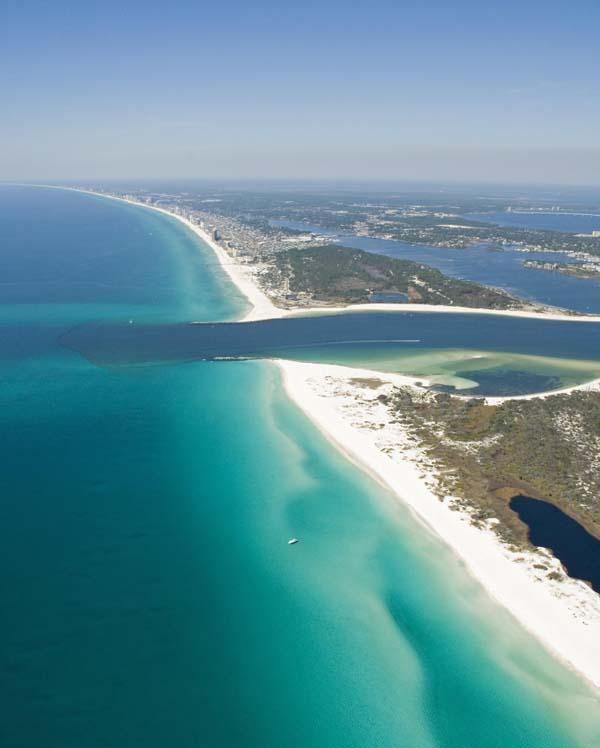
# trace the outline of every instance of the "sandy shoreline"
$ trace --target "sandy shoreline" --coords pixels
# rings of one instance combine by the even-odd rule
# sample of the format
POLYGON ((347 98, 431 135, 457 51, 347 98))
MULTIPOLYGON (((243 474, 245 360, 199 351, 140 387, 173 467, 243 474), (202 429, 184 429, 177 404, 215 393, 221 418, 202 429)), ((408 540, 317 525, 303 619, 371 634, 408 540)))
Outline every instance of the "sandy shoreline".
MULTIPOLYGON (((350 380, 359 378, 380 379, 383 388, 398 384, 414 384, 415 378, 332 365, 303 363, 277 360, 288 395, 338 448, 356 464, 389 489, 462 559, 472 576, 551 652, 595 686, 600 686, 600 597, 582 582, 571 580, 552 582, 533 568, 543 558, 545 565, 560 567, 543 553, 515 553, 503 545, 491 529, 477 529, 470 523, 468 514, 450 510, 446 503, 437 498, 430 487, 436 476, 415 457, 397 423, 385 426, 385 415, 375 399, 376 389, 371 403, 365 389, 350 380)), ((566 315, 519 311, 489 310, 413 305, 402 308, 390 304, 356 305, 335 309, 284 310, 277 308, 257 286, 249 271, 233 261, 207 233, 184 217, 158 207, 101 193, 79 190, 103 197, 120 200, 166 214, 182 222, 213 250, 226 273, 253 306, 243 320, 255 320, 313 312, 332 313, 355 310, 385 310, 411 312, 479 313, 575 321, 600 321, 600 317, 573 317, 566 315)), ((566 389, 562 392, 598 386, 597 381, 566 389)))
MULTIPOLYGON (((492 529, 479 529, 473 526, 467 513, 452 510, 434 494, 430 486, 434 476, 424 466, 421 455, 407 441, 397 424, 386 424, 386 413, 375 398, 384 390, 361 387, 351 380, 367 376, 378 378, 374 373, 330 365, 277 361, 282 371, 287 393, 325 435, 355 463, 389 489, 462 559, 470 573, 479 581, 489 594, 501 604, 552 653, 594 685, 600 688, 600 597, 584 583, 568 578, 564 581, 552 582, 533 565, 542 562, 550 568, 553 563, 545 553, 514 552, 501 542, 492 529), (398 432, 391 435, 389 429, 398 432)), ((554 559, 554 568, 561 569, 554 559)))
POLYGON ((517 317, 535 319, 545 319, 559 321, 584 322, 600 322, 600 316, 586 315, 572 315, 555 312, 542 312, 522 310, 509 310, 487 309, 438 305, 416 304, 401 304, 369 303, 367 304, 355 304, 338 307, 313 307, 304 309, 278 310, 278 316, 295 316, 303 314, 334 314, 342 312, 363 311, 390 311, 400 313, 428 313, 435 312, 442 313, 469 314, 517 317))

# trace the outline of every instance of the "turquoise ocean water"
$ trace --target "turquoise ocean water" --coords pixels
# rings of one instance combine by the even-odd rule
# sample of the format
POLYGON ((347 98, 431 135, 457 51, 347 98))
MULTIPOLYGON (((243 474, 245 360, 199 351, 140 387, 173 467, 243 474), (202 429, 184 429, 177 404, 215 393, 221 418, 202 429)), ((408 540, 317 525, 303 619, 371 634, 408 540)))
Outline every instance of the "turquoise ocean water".
POLYGON ((0 542, 3 614, 0 618, 1 744, 3 748, 133 746, 369 748, 548 748, 599 745, 600 711, 596 696, 552 658, 472 581, 454 556, 389 495, 343 458, 286 398, 275 367, 267 362, 203 362, 117 369, 97 367, 58 344, 67 328, 93 319, 162 321, 236 319, 246 305, 213 260, 212 253, 176 222, 152 212, 88 196, 51 190, 0 187, 0 249, 3 271, 0 283, 0 408, 3 430, 0 542), (286 545, 292 534, 302 540, 296 547, 286 545))

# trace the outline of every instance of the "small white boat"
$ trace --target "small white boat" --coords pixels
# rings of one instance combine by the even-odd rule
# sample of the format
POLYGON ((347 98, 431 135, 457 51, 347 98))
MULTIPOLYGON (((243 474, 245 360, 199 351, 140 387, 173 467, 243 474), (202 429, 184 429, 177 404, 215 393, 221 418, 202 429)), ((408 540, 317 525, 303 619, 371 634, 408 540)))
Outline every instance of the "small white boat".
POLYGON ((288 545, 293 545, 298 543, 300 541, 296 538, 292 538, 288 540, 288 545))

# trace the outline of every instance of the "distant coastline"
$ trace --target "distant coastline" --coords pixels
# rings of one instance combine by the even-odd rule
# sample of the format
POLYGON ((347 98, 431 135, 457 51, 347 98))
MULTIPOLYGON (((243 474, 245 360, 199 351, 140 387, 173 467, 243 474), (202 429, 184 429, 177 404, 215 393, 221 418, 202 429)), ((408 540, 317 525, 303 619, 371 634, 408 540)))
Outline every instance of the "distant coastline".
POLYGON ((240 321, 254 321, 271 318, 281 318, 309 314, 334 314, 342 312, 387 311, 402 313, 422 312, 427 313, 479 314, 509 316, 536 319, 550 319, 561 321, 600 322, 600 315, 546 311, 506 309, 496 309, 412 303, 372 303, 350 304, 338 306, 320 306, 285 309, 276 306, 258 286, 252 276, 239 263, 235 263, 223 248, 205 230, 182 215, 158 206, 102 192, 75 187, 37 184, 23 184, 23 186, 69 190, 119 201, 158 212, 178 220, 212 248, 226 273, 248 299, 252 307, 240 321))

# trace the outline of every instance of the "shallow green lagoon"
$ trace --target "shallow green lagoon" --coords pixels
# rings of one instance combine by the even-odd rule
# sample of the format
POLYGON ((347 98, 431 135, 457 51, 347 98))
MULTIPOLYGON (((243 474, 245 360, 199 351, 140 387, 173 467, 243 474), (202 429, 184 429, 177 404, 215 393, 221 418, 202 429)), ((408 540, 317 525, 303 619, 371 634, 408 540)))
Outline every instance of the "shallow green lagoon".
POLYGON ((335 364, 368 369, 373 371, 397 373, 426 380, 431 386, 466 395, 516 395, 547 391, 582 384, 600 377, 600 361, 572 359, 497 351, 448 348, 419 348, 418 352, 413 349, 384 346, 370 346, 354 346, 346 348, 337 346, 326 349, 307 348, 286 353, 285 357, 300 361, 335 364))
MULTIPOLYGON (((121 369, 100 368, 58 345, 59 330, 113 308, 100 291, 89 289, 89 300, 61 301, 40 300, 32 325, 32 301, 24 302, 28 324, 19 326, 12 297, 3 339, 11 352, 3 358, 0 402, 5 438, 0 533, 4 612, 0 619, 3 707, 0 740, 3 747, 148 746, 363 748, 367 746, 425 748, 546 748, 596 745, 600 740, 600 706, 595 696, 487 598, 458 561, 386 492, 346 461, 286 398, 275 368, 266 362, 201 362, 121 369), (299 545, 288 547, 289 536, 300 537, 299 545)), ((155 215, 68 193, 35 192, 35 207, 47 259, 61 258, 65 235, 76 230, 83 201, 89 200, 84 223, 107 225, 123 209, 113 241, 126 265, 129 215, 138 227, 155 215), (43 220, 45 194, 52 214, 60 207, 62 220, 51 229, 43 220)), ((184 274, 188 260, 199 291, 175 300, 170 319, 210 316, 216 294, 223 295, 217 313, 233 317, 244 304, 210 262, 208 250, 197 245, 198 255, 207 257, 206 270, 199 271, 195 254, 171 259, 183 233, 167 220, 154 268, 168 289, 184 274)), ((150 290, 134 301, 152 320, 169 306, 168 294, 153 298, 150 290)), ((121 315, 130 279, 123 268, 122 286, 112 290, 121 315)), ((33 190, 18 195, 24 215, 33 190)))

